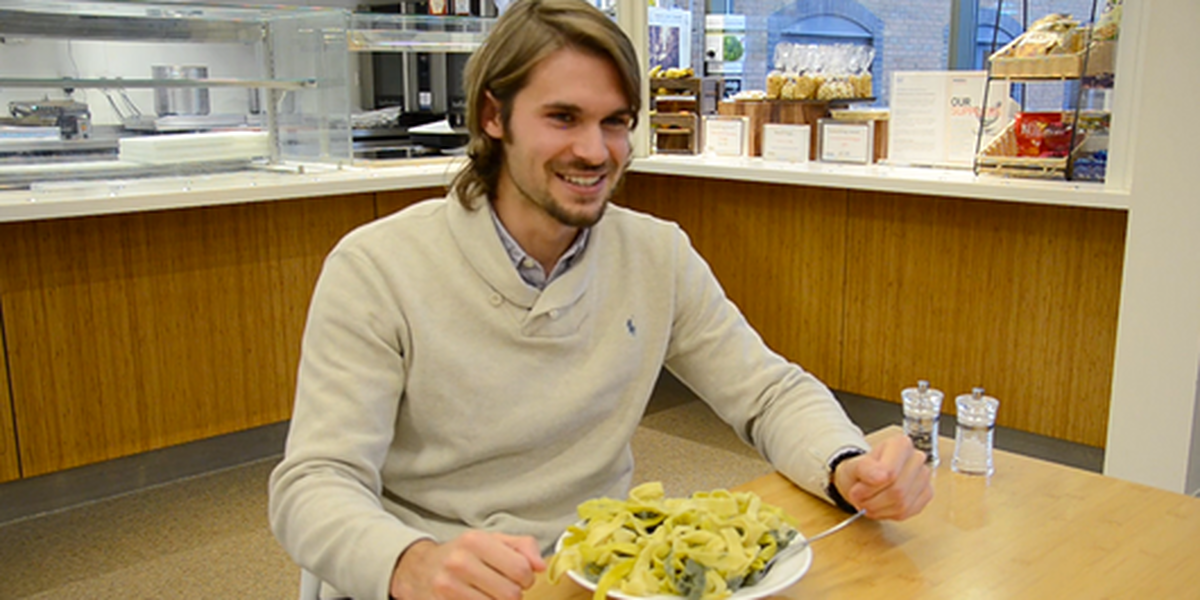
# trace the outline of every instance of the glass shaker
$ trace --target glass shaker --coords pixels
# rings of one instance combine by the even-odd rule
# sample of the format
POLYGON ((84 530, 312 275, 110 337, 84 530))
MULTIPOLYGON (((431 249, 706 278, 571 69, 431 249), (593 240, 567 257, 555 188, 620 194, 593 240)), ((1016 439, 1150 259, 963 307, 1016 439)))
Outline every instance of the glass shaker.
POLYGON ((906 388, 901 393, 903 402, 904 430, 912 441, 915 448, 926 453, 927 458, 926 462, 931 468, 939 465, 938 446, 938 427, 941 408, 944 396, 943 392, 930 388, 928 381, 920 380, 915 388, 906 388))
POLYGON ((993 459, 993 438, 996 416, 999 403, 997 399, 984 395, 984 388, 973 388, 972 394, 964 394, 956 397, 957 421, 954 456, 951 465, 952 470, 959 473, 974 475, 990 475, 994 472, 993 459))

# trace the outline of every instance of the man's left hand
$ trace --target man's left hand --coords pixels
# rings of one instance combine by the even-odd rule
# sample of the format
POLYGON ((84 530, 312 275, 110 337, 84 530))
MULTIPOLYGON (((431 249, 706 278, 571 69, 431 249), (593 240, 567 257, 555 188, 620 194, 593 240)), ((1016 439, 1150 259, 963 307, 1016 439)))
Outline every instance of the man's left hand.
POLYGON ((864 509, 868 518, 903 520, 918 514, 932 499, 931 469, 925 463, 926 455, 914 448, 910 439, 904 435, 896 435, 883 440, 874 446, 869 453, 848 459, 839 464, 834 474, 834 484, 845 499, 857 508, 864 509))

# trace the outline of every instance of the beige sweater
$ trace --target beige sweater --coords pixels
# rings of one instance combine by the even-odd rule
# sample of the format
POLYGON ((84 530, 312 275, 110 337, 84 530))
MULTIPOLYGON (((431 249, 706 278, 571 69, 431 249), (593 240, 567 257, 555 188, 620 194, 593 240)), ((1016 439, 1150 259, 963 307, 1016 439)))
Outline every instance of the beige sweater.
POLYGON ((824 385, 768 349, 725 294, 678 226, 613 205, 595 228, 581 261, 540 292, 523 283, 505 253, 487 210, 467 211, 453 198, 424 202, 347 234, 329 256, 314 293, 304 337, 295 406, 285 457, 271 476, 270 521, 275 534, 296 562, 353 598, 385 600, 391 572, 401 551, 421 537, 448 540, 469 527, 535 536, 547 552, 583 500, 600 496, 624 497, 634 466, 629 443, 664 364, 785 475, 810 492, 824 496, 827 459, 844 446, 868 447, 824 385))

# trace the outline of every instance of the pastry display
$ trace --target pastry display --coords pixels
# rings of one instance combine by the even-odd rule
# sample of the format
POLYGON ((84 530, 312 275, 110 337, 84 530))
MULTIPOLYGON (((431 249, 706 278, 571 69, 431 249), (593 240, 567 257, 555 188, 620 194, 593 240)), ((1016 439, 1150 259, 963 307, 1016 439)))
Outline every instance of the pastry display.
POLYGON ((869 98, 873 96, 873 79, 869 69, 874 58, 874 50, 870 46, 847 44, 828 44, 820 45, 783 42, 775 47, 775 69, 767 75, 766 95, 769 99, 786 100, 832 100, 869 98))
POLYGON ((1079 23, 1069 15, 1054 13, 1041 18, 1034 22, 1012 47, 1010 56, 1024 58, 1079 52, 1080 48, 1079 23))

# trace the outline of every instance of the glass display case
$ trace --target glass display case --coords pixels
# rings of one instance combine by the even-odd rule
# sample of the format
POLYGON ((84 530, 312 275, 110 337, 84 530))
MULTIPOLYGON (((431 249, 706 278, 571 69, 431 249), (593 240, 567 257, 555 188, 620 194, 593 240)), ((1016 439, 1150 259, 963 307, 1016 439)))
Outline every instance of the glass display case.
POLYGON ((35 189, 68 181, 122 179, 245 170, 299 170, 347 164, 351 161, 351 66, 348 54, 349 11, 319 8, 256 8, 112 1, 0 0, 0 189, 35 189))
POLYGON ((355 116, 353 138, 356 157, 364 159, 385 159, 460 154, 468 138, 465 126, 466 98, 462 77, 468 58, 483 42, 493 26, 495 10, 491 0, 477 2, 480 16, 434 16, 423 14, 355 13, 349 39, 349 50, 359 57, 360 102, 369 112, 355 116))

